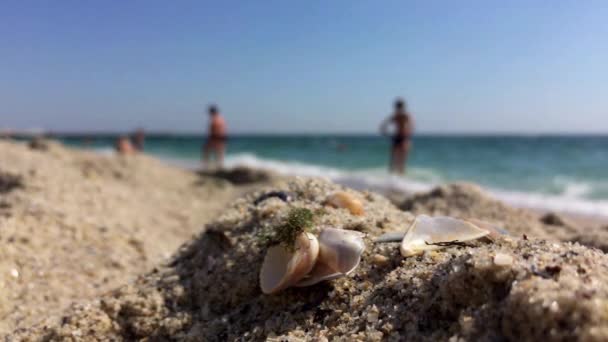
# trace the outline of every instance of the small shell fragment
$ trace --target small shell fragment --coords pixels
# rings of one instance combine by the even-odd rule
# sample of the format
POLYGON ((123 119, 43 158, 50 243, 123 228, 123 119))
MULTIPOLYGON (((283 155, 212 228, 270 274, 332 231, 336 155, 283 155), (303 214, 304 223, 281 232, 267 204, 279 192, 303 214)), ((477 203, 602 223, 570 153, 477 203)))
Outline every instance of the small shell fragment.
POLYGON ((513 258, 511 255, 503 253, 498 253, 494 256, 493 260, 494 264, 498 266, 510 266, 513 262, 513 258))
POLYGON ((352 214, 358 216, 364 215, 364 209, 363 205, 360 200, 356 198, 352 195, 346 192, 340 191, 332 194, 333 195, 328 196, 325 202, 326 204, 336 208, 344 208, 348 210, 352 214))
POLYGON ((489 231, 480 228, 469 222, 445 216, 431 217, 424 215, 419 215, 409 228, 402 241, 400 248, 401 254, 405 257, 416 255, 428 250, 435 250, 444 247, 442 244, 469 241, 488 235, 489 231))

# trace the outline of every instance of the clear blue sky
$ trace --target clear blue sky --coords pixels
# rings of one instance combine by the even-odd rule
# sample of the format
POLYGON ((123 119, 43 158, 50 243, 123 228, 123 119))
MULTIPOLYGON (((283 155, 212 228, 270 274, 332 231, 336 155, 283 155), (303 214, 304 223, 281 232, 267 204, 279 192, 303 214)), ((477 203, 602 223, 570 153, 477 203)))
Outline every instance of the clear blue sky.
POLYGON ((226 116, 231 132, 375 132, 381 119, 389 114, 395 95, 407 98, 420 132, 608 132, 608 1, 298 1, 39 1, 3 1, 0 7, 0 127, 26 128, 39 127, 56 130, 127 130, 139 125, 151 130, 196 131, 206 125, 205 105, 216 101, 226 116))

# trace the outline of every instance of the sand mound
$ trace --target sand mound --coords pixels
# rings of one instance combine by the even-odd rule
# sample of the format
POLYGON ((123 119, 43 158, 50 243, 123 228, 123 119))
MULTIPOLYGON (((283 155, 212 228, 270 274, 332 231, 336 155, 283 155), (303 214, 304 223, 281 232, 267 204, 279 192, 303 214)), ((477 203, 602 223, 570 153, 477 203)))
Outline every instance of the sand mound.
POLYGON ((37 141, 31 144, 0 141, 0 334, 10 331, 17 326, 28 326, 46 316, 63 311, 72 301, 88 299, 125 283, 136 275, 147 271, 161 260, 171 255, 181 243, 200 231, 204 224, 235 195, 232 186, 165 165, 158 161, 143 155, 125 157, 103 156, 88 152, 71 150, 51 141, 37 141))
POLYGON ((133 340, 138 338, 200 341, 259 340, 286 337, 312 339, 375 340, 385 339, 404 340, 540 340, 606 340, 608 336, 608 257, 601 252, 575 244, 505 237, 495 242, 481 240, 462 246, 455 246, 405 259, 400 256, 396 244, 373 244, 370 239, 384 232, 403 229, 414 219, 410 213, 399 210, 382 197, 369 193, 350 192, 361 199, 367 213, 362 217, 352 216, 343 209, 324 208, 321 204, 327 195, 341 188, 335 185, 315 180, 296 180, 287 187, 276 189, 293 192, 295 199, 290 205, 274 198, 253 206, 257 194, 240 199, 216 221, 208 225, 205 233, 180 248, 172 261, 129 284, 90 303, 74 306, 63 317, 47 320, 44 324, 18 333, 17 339, 100 339, 133 340), (262 295, 258 285, 258 273, 265 252, 256 234, 265 226, 274 226, 283 220, 290 207, 306 207, 317 213, 317 224, 367 232, 367 249, 359 267, 351 276, 305 288, 292 288, 275 295, 262 295))

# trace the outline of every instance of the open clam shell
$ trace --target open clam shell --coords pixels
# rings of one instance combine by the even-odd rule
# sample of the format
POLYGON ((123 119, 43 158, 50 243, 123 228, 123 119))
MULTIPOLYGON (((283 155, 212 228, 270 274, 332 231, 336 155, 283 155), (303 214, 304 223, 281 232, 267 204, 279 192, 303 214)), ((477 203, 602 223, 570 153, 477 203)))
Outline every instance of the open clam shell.
POLYGON ((319 235, 319 255, 316 263, 310 274, 297 283, 295 286, 309 286, 325 280, 330 280, 350 274, 359 265, 365 246, 363 239, 364 234, 358 231, 330 228, 324 228, 319 235))
POLYGON ((302 233, 296 238, 295 247, 293 251, 282 245, 276 245, 269 248, 266 254, 261 268, 260 277, 260 286, 264 294, 272 294, 294 285, 310 272, 313 268, 319 254, 319 244, 317 238, 313 235, 309 233, 302 233))
POLYGON ((410 226, 403 239, 400 248, 401 254, 405 257, 416 255, 428 250, 434 250, 444 247, 437 244, 453 242, 461 242, 473 240, 488 235, 489 231, 478 227, 470 222, 449 217, 441 216, 435 217, 431 217, 424 215, 419 215, 411 226, 410 226))

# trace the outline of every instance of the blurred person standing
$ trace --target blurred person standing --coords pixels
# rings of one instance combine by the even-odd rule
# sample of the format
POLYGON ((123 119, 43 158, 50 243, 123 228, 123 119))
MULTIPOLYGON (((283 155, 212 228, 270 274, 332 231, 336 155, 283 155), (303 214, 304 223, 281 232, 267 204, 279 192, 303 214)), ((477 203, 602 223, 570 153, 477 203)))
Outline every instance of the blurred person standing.
POLYGON ((394 129, 392 136, 392 143, 390 155, 389 171, 394 173, 403 174, 405 173, 406 164, 411 146, 411 140, 413 132, 413 120, 410 113, 408 112, 406 103, 402 98, 397 98, 394 105, 394 113, 382 122, 380 129, 382 135, 388 136, 389 134, 388 126, 393 125, 394 129))
POLYGON ((133 144, 136 150, 141 152, 144 150, 145 140, 145 132, 143 128, 140 128, 136 129, 132 136, 133 144))
POLYGON ((210 105, 208 111, 210 120, 207 140, 203 147, 203 162, 205 167, 209 167, 210 154, 213 153, 216 165, 220 168, 223 168, 223 163, 227 137, 226 134, 226 124, 216 105, 210 105))
POLYGON ((136 149, 132 144, 130 139, 126 136, 121 136, 116 139, 115 144, 115 150, 118 154, 125 155, 130 155, 134 154, 137 150, 136 149))

